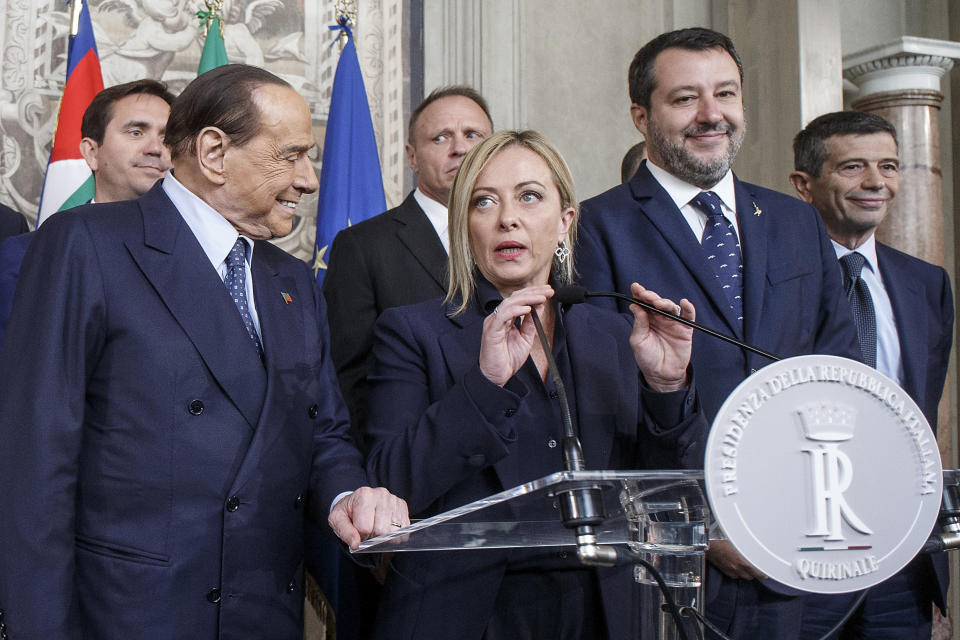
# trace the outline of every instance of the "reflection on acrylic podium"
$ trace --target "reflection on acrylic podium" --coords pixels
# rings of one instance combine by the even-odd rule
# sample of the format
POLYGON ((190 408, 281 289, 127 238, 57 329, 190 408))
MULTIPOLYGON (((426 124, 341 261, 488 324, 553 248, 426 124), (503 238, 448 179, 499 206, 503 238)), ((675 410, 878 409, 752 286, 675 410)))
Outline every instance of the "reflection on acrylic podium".
MULTIPOLYGON (((577 532, 564 526, 560 513, 560 498, 566 493, 586 488, 599 490, 603 507, 603 521, 593 527, 597 546, 621 547, 637 555, 658 570, 677 605, 691 607, 702 613, 702 584, 708 511, 701 485, 702 471, 652 471, 569 471, 559 472, 417 522, 389 534, 370 539, 362 543, 356 553, 403 552, 496 548, 577 547, 577 532)), ((671 640, 681 637, 672 615, 664 606, 664 597, 652 573, 637 563, 633 575, 641 587, 640 606, 645 638, 671 640)), ((688 617, 687 637, 697 637, 688 617)), ((585 558, 584 548, 578 548, 581 559, 585 558)))

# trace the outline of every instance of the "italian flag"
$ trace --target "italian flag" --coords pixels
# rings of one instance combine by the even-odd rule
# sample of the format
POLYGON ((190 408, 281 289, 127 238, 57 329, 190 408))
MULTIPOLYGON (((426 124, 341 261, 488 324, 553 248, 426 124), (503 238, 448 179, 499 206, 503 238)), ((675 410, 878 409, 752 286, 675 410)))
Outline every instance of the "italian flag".
POLYGON ((59 109, 57 125, 49 161, 45 175, 37 222, 37 227, 52 214, 84 203, 93 198, 95 190, 93 176, 79 150, 82 116, 96 94, 104 88, 92 25, 86 0, 73 0, 80 3, 79 23, 75 35, 71 35, 68 49, 67 74, 64 90, 59 109))

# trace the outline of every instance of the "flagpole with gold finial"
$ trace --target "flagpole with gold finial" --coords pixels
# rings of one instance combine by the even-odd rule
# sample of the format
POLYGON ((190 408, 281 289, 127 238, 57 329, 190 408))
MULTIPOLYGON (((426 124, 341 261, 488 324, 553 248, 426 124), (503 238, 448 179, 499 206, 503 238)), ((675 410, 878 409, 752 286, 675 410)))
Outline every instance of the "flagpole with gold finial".
POLYGON ((221 16, 224 0, 203 0, 208 11, 197 11, 197 17, 199 18, 204 29, 204 35, 206 38, 209 34, 209 29, 214 19, 218 19, 220 33, 220 37, 224 38, 223 27, 223 20, 221 16))
POLYGON ((71 5, 70 37, 75 37, 79 30, 79 23, 82 6, 82 0, 72 0, 71 5))
MULTIPOLYGON (((344 23, 352 28, 356 28, 358 12, 355 0, 337 0, 335 5, 336 15, 336 20, 339 25, 344 23)), ((347 42, 348 37, 345 31, 341 31, 338 42, 341 54, 347 42)))

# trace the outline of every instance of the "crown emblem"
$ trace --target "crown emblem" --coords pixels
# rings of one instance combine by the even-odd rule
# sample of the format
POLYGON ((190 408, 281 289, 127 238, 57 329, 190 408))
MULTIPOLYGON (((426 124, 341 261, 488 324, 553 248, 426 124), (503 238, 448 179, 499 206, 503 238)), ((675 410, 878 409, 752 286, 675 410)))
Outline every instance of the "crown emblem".
POLYGON ((819 403, 811 403, 798 408, 796 412, 799 418, 804 435, 808 439, 817 441, 838 442, 849 440, 854 437, 856 410, 852 407, 844 404, 823 402, 819 403))

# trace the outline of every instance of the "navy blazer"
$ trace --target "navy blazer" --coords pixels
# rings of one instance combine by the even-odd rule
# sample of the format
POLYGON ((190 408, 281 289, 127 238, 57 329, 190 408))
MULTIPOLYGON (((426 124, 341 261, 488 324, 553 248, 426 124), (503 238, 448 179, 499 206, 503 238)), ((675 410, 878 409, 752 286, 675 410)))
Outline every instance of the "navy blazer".
MULTIPOLYGON (((667 298, 690 300, 696 308, 697 322, 783 357, 817 353, 830 354, 860 360, 859 342, 842 287, 842 274, 819 214, 813 207, 796 199, 734 178, 738 226, 743 258, 743 323, 737 321, 697 238, 671 198, 654 178, 644 162, 630 181, 582 203, 576 266, 582 283, 590 290, 628 292, 631 283, 635 281, 667 298)), ((695 330, 691 362, 701 383, 698 392, 707 421, 711 422, 728 395, 750 374, 769 364, 769 360, 695 330)), ((794 594, 798 592, 772 581, 764 582, 774 590, 794 594)), ((709 589, 720 584, 715 576, 707 585, 709 589)))
POLYGON ((14 296, 21 266, 23 259, 34 233, 24 233, 9 237, 0 242, 0 345, 2 345, 12 309, 14 296))
POLYGON ((139 200, 87 206, 50 218, 36 234, 21 269, 20 290, 0 359, 5 390, 0 402, 0 514, 0 606, 10 638, 299 638, 302 634, 302 557, 305 511, 324 519, 335 495, 366 483, 359 453, 347 435, 347 421, 330 358, 323 300, 309 267, 268 243, 257 241, 251 268, 265 355, 262 365, 226 287, 159 183, 139 200))
MULTIPOLYGON (((412 515, 422 517, 442 512, 534 479, 513 450, 519 416, 529 390, 516 376, 502 388, 488 381, 479 370, 478 360, 484 314, 474 302, 461 316, 449 317, 439 300, 386 311, 377 322, 368 424, 371 446, 367 462, 370 478, 408 501, 412 515)), ((573 396, 588 469, 671 468, 702 465, 702 443, 696 439, 706 428, 692 389, 671 394, 656 394, 644 388, 628 340, 632 326, 625 317, 587 305, 569 308, 564 318, 572 380, 567 380, 568 395, 573 396)), ((493 612, 493 607, 510 552, 495 550, 412 553, 395 554, 378 613, 377 638, 480 638, 493 612)), ((635 588, 630 567, 597 570, 611 638, 636 638, 640 630, 630 599, 635 588)), ((543 447, 544 455, 554 455, 556 471, 563 469, 561 449, 543 447)))
POLYGON ((373 330, 378 316, 386 309, 424 301, 445 295, 447 255, 436 231, 411 192, 399 206, 340 231, 334 240, 327 260, 328 268, 323 281, 323 291, 327 302, 333 357, 342 391, 350 412, 354 437, 362 442, 366 418, 368 386, 367 377, 372 367, 373 330))
MULTIPOLYGON (((644 163, 631 181, 582 203, 576 263, 582 284, 590 290, 628 292, 631 283, 635 281, 665 297, 677 300, 686 297, 695 305, 698 322, 783 357, 820 353, 860 359, 856 332, 842 288, 842 275, 821 219, 814 208, 794 198, 735 179, 737 217, 744 266, 743 283, 743 323, 737 321, 695 235, 668 194, 652 176, 644 163)), ((708 421, 712 420, 731 391, 751 373, 770 363, 768 359, 695 331, 692 361, 701 384, 698 389, 708 421)))
MULTIPOLYGON (((876 246, 878 263, 885 289, 891 301, 900 344, 904 374, 903 387, 919 406, 935 433, 937 428, 938 406, 944 386, 952 343, 954 314, 953 299, 949 278, 945 270, 878 242, 876 246)), ((933 555, 921 555, 910 565, 925 574, 935 587, 934 601, 946 614, 946 593, 949 582, 949 573, 946 553, 933 555)))

